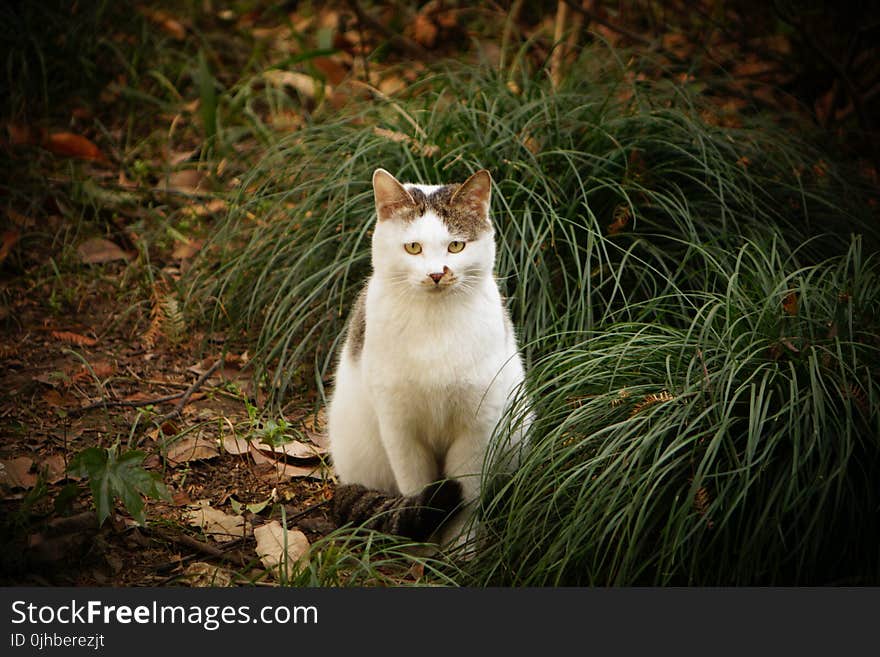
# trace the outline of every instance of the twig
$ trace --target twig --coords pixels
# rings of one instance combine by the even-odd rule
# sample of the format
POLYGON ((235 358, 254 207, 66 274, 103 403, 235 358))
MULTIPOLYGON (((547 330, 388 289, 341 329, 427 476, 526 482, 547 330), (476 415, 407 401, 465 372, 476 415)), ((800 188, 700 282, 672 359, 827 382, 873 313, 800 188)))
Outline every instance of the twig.
POLYGON ((142 407, 157 404, 164 403, 178 399, 186 394, 186 391, 160 397, 142 400, 103 400, 96 402, 77 408, 72 409, 68 412, 75 414, 102 407, 142 407))
POLYGON ((317 509, 329 504, 332 500, 323 500, 307 507, 301 511, 291 514, 286 515, 286 521, 289 526, 292 521, 297 520, 317 509))
POLYGON ((200 375, 198 379, 182 394, 180 399, 175 406, 174 409, 158 420, 157 424, 161 425, 174 417, 179 415, 191 396, 224 362, 224 356, 221 355, 217 360, 210 368, 200 375))
POLYGON ((202 541, 183 533, 173 533, 169 531, 152 526, 151 531, 163 538, 169 541, 185 546, 212 557, 221 559, 225 559, 227 555, 220 549, 202 541))

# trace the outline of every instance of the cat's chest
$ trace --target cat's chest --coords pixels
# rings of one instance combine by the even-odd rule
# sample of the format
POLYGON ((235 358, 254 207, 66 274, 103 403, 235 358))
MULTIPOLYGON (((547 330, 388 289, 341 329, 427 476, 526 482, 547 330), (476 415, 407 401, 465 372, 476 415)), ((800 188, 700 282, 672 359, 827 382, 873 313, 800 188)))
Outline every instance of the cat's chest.
POLYGON ((505 345, 504 324, 500 308, 485 307, 468 312, 443 312, 418 309, 383 308, 368 319, 365 354, 372 370, 380 373, 385 382, 401 382, 420 388, 447 387, 456 383, 463 387, 480 386, 493 376, 503 362, 505 345))

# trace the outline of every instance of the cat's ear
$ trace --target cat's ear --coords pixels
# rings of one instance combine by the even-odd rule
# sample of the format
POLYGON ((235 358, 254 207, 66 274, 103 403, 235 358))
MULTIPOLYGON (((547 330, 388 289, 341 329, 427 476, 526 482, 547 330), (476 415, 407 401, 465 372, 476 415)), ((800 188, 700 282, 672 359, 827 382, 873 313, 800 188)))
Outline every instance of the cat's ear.
POLYGON ((390 218, 404 209, 415 205, 415 201, 406 189, 386 170, 379 168, 374 172, 372 180, 378 220, 382 221, 390 218))
POLYGON ((489 172, 484 169, 473 174, 460 186, 451 199, 451 203, 467 209, 475 214, 487 218, 490 204, 491 186, 492 181, 489 172))

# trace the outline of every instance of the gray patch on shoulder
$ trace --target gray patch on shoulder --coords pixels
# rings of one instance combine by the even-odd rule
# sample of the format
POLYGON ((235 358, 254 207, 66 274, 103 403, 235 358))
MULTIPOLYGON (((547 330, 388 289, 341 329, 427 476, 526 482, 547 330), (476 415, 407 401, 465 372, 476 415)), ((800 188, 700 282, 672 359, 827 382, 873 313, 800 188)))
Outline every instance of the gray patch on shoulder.
POLYGON ((366 327, 366 306, 367 286, 365 285, 359 293, 356 299, 349 318, 347 328, 347 343, 351 351, 351 355, 353 359, 357 360, 363 350, 366 327))
POLYGON ((492 230, 491 224, 483 213, 482 207, 462 202, 452 202, 453 197, 461 186, 460 184, 450 184, 439 188, 426 195, 421 189, 414 187, 406 187, 414 201, 416 216, 422 216, 429 209, 435 212, 446 225, 450 232, 463 237, 468 241, 476 240, 483 234, 492 230))

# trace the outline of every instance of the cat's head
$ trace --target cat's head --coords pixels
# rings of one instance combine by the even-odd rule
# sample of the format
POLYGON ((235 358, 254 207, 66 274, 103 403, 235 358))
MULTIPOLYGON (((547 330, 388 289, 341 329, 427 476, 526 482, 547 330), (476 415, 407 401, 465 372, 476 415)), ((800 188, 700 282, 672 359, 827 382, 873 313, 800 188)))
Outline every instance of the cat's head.
POLYGON ((428 294, 441 294, 472 289, 477 281, 492 274, 495 254, 494 233, 489 216, 491 177, 487 170, 478 171, 463 183, 441 186, 403 185, 384 169, 377 169, 373 176, 377 220, 373 237, 373 266, 375 273, 391 283, 428 294))

